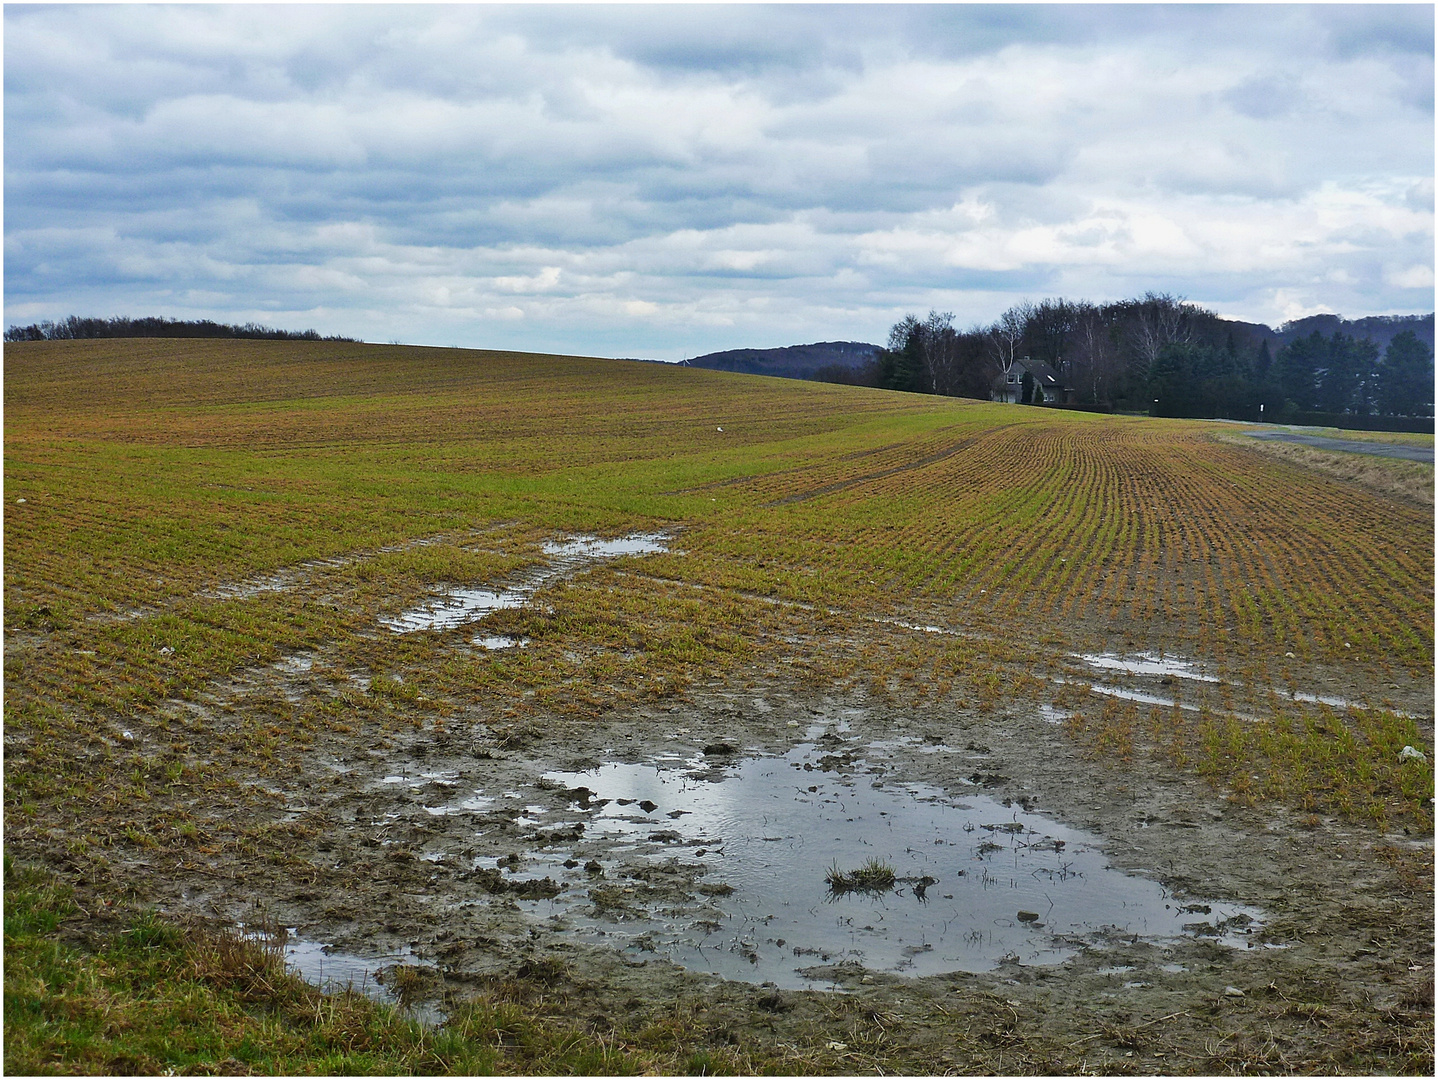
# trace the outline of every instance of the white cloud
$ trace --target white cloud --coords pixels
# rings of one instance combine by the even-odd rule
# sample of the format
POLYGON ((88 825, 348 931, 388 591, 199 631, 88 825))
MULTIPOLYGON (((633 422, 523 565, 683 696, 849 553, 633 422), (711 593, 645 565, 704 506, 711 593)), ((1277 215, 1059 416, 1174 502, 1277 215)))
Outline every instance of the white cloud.
POLYGON ((1399 288, 1408 289, 1433 289, 1435 284, 1434 267, 1430 264, 1416 264, 1400 270, 1390 271, 1386 276, 1386 280, 1391 284, 1399 288))

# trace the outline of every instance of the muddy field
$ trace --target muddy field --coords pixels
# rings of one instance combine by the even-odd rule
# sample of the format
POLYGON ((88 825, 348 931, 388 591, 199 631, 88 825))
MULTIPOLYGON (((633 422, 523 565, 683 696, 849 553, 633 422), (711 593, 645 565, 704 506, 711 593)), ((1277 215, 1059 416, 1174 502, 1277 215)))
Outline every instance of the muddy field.
MULTIPOLYGON (((1073 712, 1109 700, 1192 709, 1222 696, 1240 716, 1245 693, 1190 659, 1115 651, 1081 656, 1037 650, 1007 672, 1005 693, 985 708, 958 696, 906 707, 891 696, 753 666, 661 702, 616 706, 595 720, 537 713, 501 722, 479 702, 443 708, 403 689, 423 673, 396 666, 351 669, 324 648, 292 654, 162 705, 148 729, 96 730, 93 755, 206 762, 227 730, 288 703, 297 710, 387 688, 384 715, 321 729, 304 748, 286 747, 281 768, 233 771, 227 797, 166 792, 210 836, 243 819, 250 842, 205 846, 175 861, 117 852, 85 902, 105 906, 115 883, 171 916, 286 935, 291 961, 312 980, 359 986, 439 1024, 448 1005, 498 985, 519 985, 598 1031, 684 1013, 718 1047, 793 1049, 797 1060, 835 1071, 1423 1071, 1431 1061, 1433 1006, 1432 837, 1243 802, 1150 754, 1126 763, 1087 749, 1072 729, 1073 712), (835 891, 825 877, 875 858, 895 870, 891 889, 835 891)), ((442 635, 441 651, 465 663, 528 645, 492 628, 495 613, 543 602, 545 587, 598 571, 608 558, 661 549, 666 537, 640 536, 604 551, 580 537, 551 540, 548 564, 487 588, 454 589, 381 620, 365 635, 378 647, 407 635, 442 635)), ((1431 746, 1431 700, 1420 683, 1355 686, 1313 670, 1282 693, 1341 705, 1381 697, 1412 715, 1431 746)), ((793 640, 794 652, 888 648, 963 632, 932 609, 915 618, 859 621, 840 642, 793 640)), ((11 820, 11 845, 63 867, 67 850, 11 820)), ((229 589, 310 589, 313 567, 229 589)), ((56 647, 43 636, 10 636, 6 661, 56 647)))
MULTIPOLYGON (((6 346, 5 645, 5 855, 73 893, 78 910, 53 932, 94 957, 156 907, 167 922, 282 940, 289 962, 310 980, 395 1000, 428 1024, 457 1024, 496 1003, 542 1026, 545 1053, 493 1061, 794 1072, 1433 1072, 1433 605, 1431 466, 1366 457, 1364 475, 1324 472, 1307 459, 1319 451, 1218 434, 1219 425, 1062 412, 565 357, 320 342, 36 342, 6 346)), ((75 1004, 32 968, 36 1060, 67 1067, 87 1051, 50 1037, 75 1004)), ((148 1012, 134 987, 92 994, 96 1028, 148 1012)), ((146 1051, 157 1063, 222 1070, 227 1060, 202 1047, 146 1051)), ((494 1011, 473 1037, 497 1052, 517 1028, 494 1011)))

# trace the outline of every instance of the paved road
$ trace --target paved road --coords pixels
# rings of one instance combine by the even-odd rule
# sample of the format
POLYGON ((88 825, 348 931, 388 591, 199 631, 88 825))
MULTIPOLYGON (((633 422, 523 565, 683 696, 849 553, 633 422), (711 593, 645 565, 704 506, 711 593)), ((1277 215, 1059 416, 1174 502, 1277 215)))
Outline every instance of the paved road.
POLYGON ((1264 431, 1245 433, 1254 438, 1302 444, 1322 449, 1365 454, 1384 457, 1395 458, 1433 464, 1435 460, 1434 448, 1430 447, 1349 440, 1287 432, 1264 431))

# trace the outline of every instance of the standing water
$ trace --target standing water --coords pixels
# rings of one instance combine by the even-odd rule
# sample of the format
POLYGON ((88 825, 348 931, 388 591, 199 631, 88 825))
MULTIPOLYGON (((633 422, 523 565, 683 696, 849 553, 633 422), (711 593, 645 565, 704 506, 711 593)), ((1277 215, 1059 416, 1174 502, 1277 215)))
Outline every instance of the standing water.
POLYGON ((684 966, 735 978, 801 988, 831 981, 830 965, 856 961, 871 970, 914 975, 989 970, 1008 959, 1034 965, 1061 962, 1086 944, 1118 939, 1170 940, 1196 934, 1239 945, 1258 924, 1258 911, 1235 903, 1178 901, 1156 882, 1113 869, 1100 851, 1100 838, 976 793, 953 799, 927 784, 875 782, 876 771, 831 735, 778 756, 751 757, 720 768, 697 757, 685 769, 611 762, 589 772, 547 774, 546 780, 570 787, 587 841, 606 838, 611 853, 642 861, 699 864, 707 873, 697 890, 712 897, 702 912, 664 898, 645 909, 608 917, 596 897, 619 881, 599 885, 559 872, 564 888, 553 900, 533 902, 534 910, 584 938, 662 954, 684 966), (893 870, 892 888, 834 890, 826 880, 832 870, 853 871, 872 859, 893 870))
MULTIPOLYGON (((611 540, 585 536, 544 543, 542 550, 552 560, 550 564, 529 575, 529 579, 508 589, 450 588, 443 590, 436 599, 391 618, 381 618, 380 623, 397 633, 431 630, 443 631, 481 620, 493 611, 523 607, 537 589, 550 581, 582 568, 587 563, 623 556, 636 556, 667 552, 667 537, 660 534, 636 534, 611 540)), ((500 637, 474 639, 475 644, 487 649, 504 648, 523 643, 512 639, 502 645, 500 637)))

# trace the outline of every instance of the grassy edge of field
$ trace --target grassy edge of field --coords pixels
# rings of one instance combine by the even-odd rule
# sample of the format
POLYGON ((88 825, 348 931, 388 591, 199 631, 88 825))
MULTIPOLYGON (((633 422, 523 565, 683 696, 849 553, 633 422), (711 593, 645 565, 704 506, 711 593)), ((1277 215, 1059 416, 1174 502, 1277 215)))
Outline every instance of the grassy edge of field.
MULTIPOLYGON (((1241 447, 1311 469, 1329 476, 1354 483, 1378 494, 1397 497, 1421 506, 1434 506, 1434 465, 1353 452, 1325 450, 1300 444, 1259 440, 1225 432, 1215 436, 1221 442, 1241 447)), ((1346 437, 1351 433, 1341 432, 1340 437, 1346 437)))
POLYGON ((427 1027, 392 1005, 376 1002, 355 991, 323 992, 286 970, 281 951, 228 932, 170 920, 150 910, 115 911, 98 918, 80 908, 66 887, 42 869, 17 863, 5 855, 4 1072, 9 1075, 215 1075, 327 1074, 332 1075, 623 1075, 817 1071, 820 1061, 805 1066, 789 1049, 782 1062, 757 1062, 738 1048, 704 1046, 699 1031, 686 1031, 678 1009, 672 1021, 595 1032, 560 1017, 525 986, 501 983, 452 1008, 443 1026, 427 1027))

